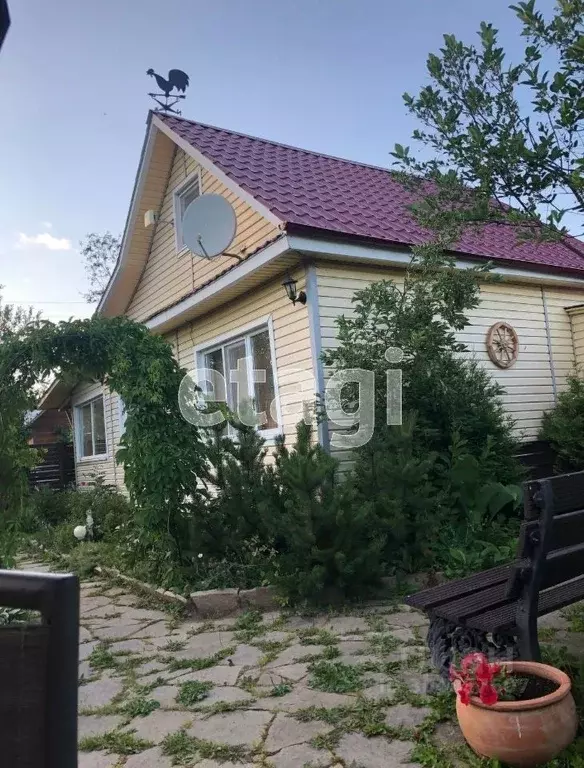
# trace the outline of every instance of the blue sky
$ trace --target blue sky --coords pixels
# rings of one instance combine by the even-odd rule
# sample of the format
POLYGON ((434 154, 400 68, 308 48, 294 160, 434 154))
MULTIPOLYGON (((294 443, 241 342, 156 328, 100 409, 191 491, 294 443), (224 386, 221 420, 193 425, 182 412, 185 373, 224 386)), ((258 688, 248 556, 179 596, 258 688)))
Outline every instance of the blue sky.
MULTIPOLYGON (((2 84, 0 223, 0 282, 6 302, 33 303, 51 320, 91 314, 80 295, 86 286, 78 243, 87 232, 122 232, 143 138, 152 80, 144 74, 150 66, 163 75, 171 68, 183 68, 192 79, 182 111, 185 117, 320 151, 387 166, 395 142, 407 143, 413 126, 400 98, 404 91, 416 92, 426 81, 425 62, 428 53, 440 48, 442 33, 453 33, 467 41, 473 38, 481 20, 491 21, 501 30, 501 40, 512 59, 519 57, 522 47, 518 26, 506 0, 416 0, 410 3, 394 0, 165 0, 102 0, 98 3, 75 0, 9 0, 13 22, 0 57, 0 76, 2 84)), ((538 3, 545 13, 553 7, 550 0, 538 3)))

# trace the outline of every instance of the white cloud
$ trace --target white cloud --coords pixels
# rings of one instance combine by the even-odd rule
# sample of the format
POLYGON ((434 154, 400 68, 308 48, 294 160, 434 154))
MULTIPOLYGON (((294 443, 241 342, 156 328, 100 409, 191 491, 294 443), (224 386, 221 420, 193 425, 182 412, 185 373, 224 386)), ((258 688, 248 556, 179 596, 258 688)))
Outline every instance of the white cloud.
POLYGON ((72 249, 71 241, 66 238, 58 238, 53 236, 47 232, 46 232, 35 235, 28 235, 24 233, 19 233, 19 237, 17 245, 21 248, 27 247, 33 245, 45 247, 50 250, 57 251, 67 251, 72 249))
POLYGON ((40 224, 46 229, 52 229, 53 226, 51 222, 49 221, 44 221, 40 224))

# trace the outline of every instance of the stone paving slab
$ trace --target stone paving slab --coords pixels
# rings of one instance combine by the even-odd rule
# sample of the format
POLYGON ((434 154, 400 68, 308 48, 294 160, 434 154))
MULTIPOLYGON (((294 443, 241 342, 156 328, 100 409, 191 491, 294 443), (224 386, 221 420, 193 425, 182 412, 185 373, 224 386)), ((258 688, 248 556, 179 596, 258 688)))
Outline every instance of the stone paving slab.
POLYGON ((325 650, 325 646, 319 645, 308 645, 304 646, 299 644, 294 644, 282 651, 277 657, 266 665, 266 669, 274 668, 292 664, 305 658, 323 654, 325 650))
POLYGON ((188 681, 197 680, 203 682, 209 682, 215 685, 234 685, 243 669, 242 667, 228 666, 216 666, 205 669, 190 671, 180 670, 175 674, 172 673, 165 678, 178 685, 188 681))
POLYGON ((256 768, 258 767, 251 763, 234 763, 230 761, 220 763, 216 761, 208 759, 206 759, 196 764, 196 768, 256 768))
POLYGON ((253 705, 255 709, 278 710, 292 712, 313 706, 329 708, 343 706, 347 706, 355 702, 355 698, 348 695, 319 691, 302 687, 295 687, 293 691, 283 696, 264 698, 260 699, 253 705))
POLYGON ((184 727, 187 728, 193 723, 194 714, 186 711, 175 711, 155 710, 145 717, 138 717, 133 719, 124 730, 135 731, 136 737, 142 739, 150 741, 157 745, 161 743, 166 736, 170 733, 174 733, 184 727))
POLYGON ((79 649, 79 660, 82 661, 86 660, 91 654, 95 648, 99 645, 99 641, 93 641, 89 642, 80 644, 79 649))
POLYGON ((123 723, 124 718, 117 715, 92 715, 90 716, 80 716, 78 720, 78 738, 80 739, 84 737, 101 735, 117 728, 123 723))
POLYGON ((137 631, 142 628, 143 624, 110 624, 99 627, 94 627, 92 630, 94 635, 101 640, 119 640, 127 638, 133 635, 137 631))
POLYGON ((217 632, 207 632, 196 635, 188 640, 184 649, 173 654, 175 658, 182 659, 194 659, 210 657, 232 645, 234 640, 234 633, 229 631, 221 631, 217 632))
POLYGON ((156 622, 134 633, 132 638, 141 638, 168 637, 168 624, 167 620, 156 622))
POLYGON ((204 706, 208 706, 219 702, 224 703, 230 703, 253 700, 253 696, 240 688, 231 686, 224 685, 213 688, 201 703, 204 706))
POLYGON ((412 768, 420 764, 407 762, 415 745, 413 742, 390 740, 382 736, 369 738, 357 733, 350 733, 342 737, 335 751, 348 765, 356 764, 361 768, 412 768))
POLYGON ((124 764, 125 768, 172 768, 172 762, 169 757, 164 756, 160 748, 156 747, 136 755, 130 756, 124 764))
POLYGON ((267 753, 271 754, 285 748, 305 743, 309 741, 316 735, 327 732, 328 728, 322 723, 314 721, 308 722, 301 722, 291 717, 282 714, 278 714, 270 726, 264 746, 267 753))
POLYGON ((162 708, 175 708, 178 706, 176 699, 180 689, 176 686, 168 686, 166 685, 155 688, 149 695, 153 700, 158 701, 162 708))
POLYGON ((388 726, 398 728, 404 727, 407 728, 415 728, 421 725, 425 718, 431 714, 432 710, 427 707, 416 708, 407 704, 399 704, 389 708, 386 713, 385 722, 388 726))
POLYGON ((326 768, 331 765, 332 760, 330 753, 326 751, 318 750, 307 744, 295 745, 282 750, 280 752, 270 756, 270 762, 277 768, 295 768, 308 765, 312 768, 326 768))
POLYGON ((105 678, 82 685, 79 689, 78 702, 79 710, 88 709, 100 708, 107 705, 122 692, 123 688, 122 682, 116 679, 105 678))
POLYGON ((120 758, 118 756, 108 754, 102 751, 95 751, 93 752, 83 752, 79 753, 78 762, 78 768, 115 768, 119 763, 120 758))
POLYGON ((269 712, 246 710, 214 715, 205 719, 196 719, 188 732, 190 736, 218 743, 224 743, 231 746, 244 745, 250 748, 256 743, 260 742, 267 726, 273 717, 269 712))
POLYGON ((266 672, 272 672, 281 675, 282 677, 296 682, 301 680, 308 675, 309 667, 308 663, 295 663, 297 664, 292 664, 266 669, 266 672))

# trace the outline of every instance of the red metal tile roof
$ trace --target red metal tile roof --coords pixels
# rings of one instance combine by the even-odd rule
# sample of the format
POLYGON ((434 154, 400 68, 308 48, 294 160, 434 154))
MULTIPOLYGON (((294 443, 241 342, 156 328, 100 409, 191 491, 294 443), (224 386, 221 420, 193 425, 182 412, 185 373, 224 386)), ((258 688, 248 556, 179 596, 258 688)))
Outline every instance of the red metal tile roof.
MULTIPOLYGON (((171 116, 159 115, 168 127, 203 154, 239 185, 288 225, 347 238, 369 239, 390 244, 414 245, 427 241, 428 235, 415 221, 408 209, 414 198, 386 169, 321 154, 171 116)), ((515 232, 508 226, 491 224, 480 229, 474 228, 463 235, 457 250, 463 253, 501 261, 519 262, 539 269, 584 272, 584 243, 571 238, 571 242, 581 255, 561 243, 518 243, 515 232)))

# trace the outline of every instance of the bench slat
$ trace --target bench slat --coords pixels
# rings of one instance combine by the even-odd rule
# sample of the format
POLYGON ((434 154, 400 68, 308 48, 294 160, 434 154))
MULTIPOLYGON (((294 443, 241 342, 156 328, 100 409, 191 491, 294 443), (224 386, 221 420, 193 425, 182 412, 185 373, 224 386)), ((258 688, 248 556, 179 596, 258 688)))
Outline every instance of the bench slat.
POLYGON ((505 603, 513 602, 506 597, 506 582, 502 582, 494 586, 456 600, 444 604, 435 609, 432 614, 440 617, 449 619, 454 621, 458 620, 463 621, 476 614, 492 610, 505 603))
MULTIPOLYGON (((576 511, 560 515, 554 518, 552 526, 549 550, 551 551, 584 542, 584 508, 576 511)), ((541 528, 539 521, 534 521, 522 524, 520 538, 522 546, 526 540, 528 541, 530 535, 541 528)))
MULTIPOLYGON (((538 617, 560 609, 584 598, 584 576, 573 581, 555 586, 539 594, 538 617)), ((470 619, 465 622, 467 626, 484 631, 499 631, 512 628, 515 624, 516 607, 514 602, 470 619)))
POLYGON ((405 598, 405 603, 421 610, 430 611, 441 604, 460 597, 481 591, 486 588, 502 582, 506 582, 515 564, 511 563, 493 568, 456 581, 450 582, 418 592, 405 598))
POLYGON ((576 545, 555 551, 549 554, 545 562, 541 588, 543 590, 548 588, 584 575, 584 544, 576 544, 576 545))
MULTIPOLYGON (((574 511, 581 509, 584 496, 584 472, 580 471, 546 478, 538 482, 544 482, 550 485, 552 493, 553 511, 554 516, 574 511)), ((538 483, 530 483, 529 487, 538 483)))

